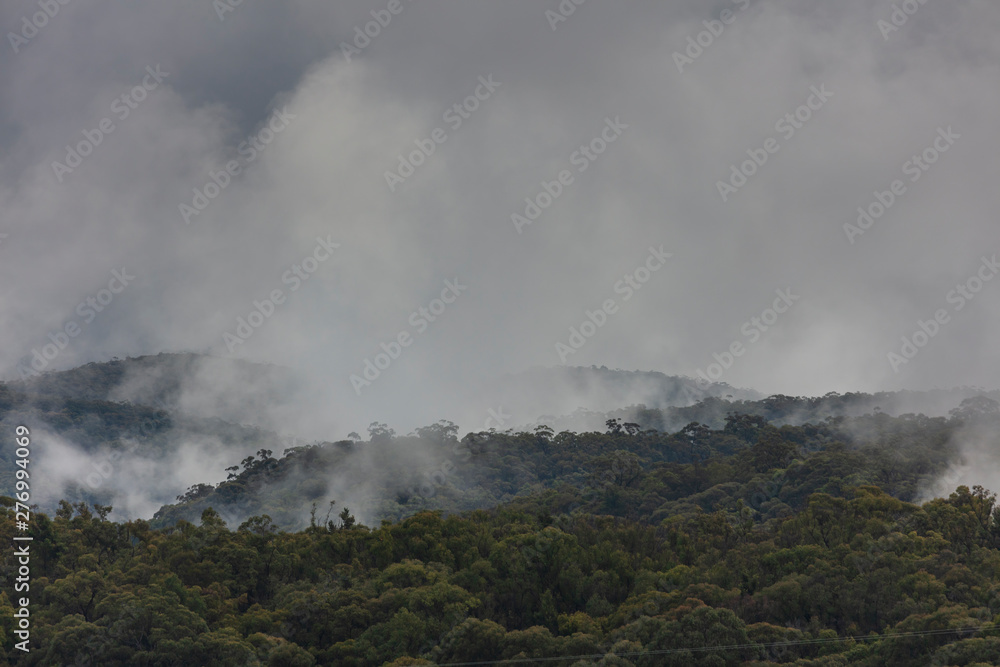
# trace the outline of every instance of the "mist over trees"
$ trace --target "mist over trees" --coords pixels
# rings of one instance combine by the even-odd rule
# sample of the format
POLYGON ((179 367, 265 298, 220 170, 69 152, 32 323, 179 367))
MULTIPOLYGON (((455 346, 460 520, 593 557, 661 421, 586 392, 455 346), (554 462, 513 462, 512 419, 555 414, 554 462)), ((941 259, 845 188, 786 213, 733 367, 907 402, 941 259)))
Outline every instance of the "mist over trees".
MULTIPOLYGON (((227 434, 235 447, 224 472, 182 488, 150 517, 113 520, 113 506, 92 489, 37 510, 32 519, 32 653, 21 655, 14 645, 13 555, 6 553, 0 605, 1 649, 18 664, 185 665, 416 665, 488 660, 560 658, 573 665, 767 665, 989 664, 1000 651, 1000 583, 1000 522, 992 487, 959 484, 937 494, 973 456, 981 474, 997 470, 1000 405, 987 394, 945 393, 958 401, 945 415, 888 414, 909 400, 940 401, 942 397, 858 394, 733 400, 711 396, 692 404, 655 409, 639 406, 606 411, 600 431, 557 430, 547 424, 462 433, 446 419, 402 435, 382 421, 336 442, 284 442, 276 433, 134 404, 26 393, 0 386, 4 420, 31 418, 95 451, 131 433, 143 456, 153 457, 197 427, 227 434)), ((14 500, 0 497, 0 534, 9 540, 15 534, 14 500)))

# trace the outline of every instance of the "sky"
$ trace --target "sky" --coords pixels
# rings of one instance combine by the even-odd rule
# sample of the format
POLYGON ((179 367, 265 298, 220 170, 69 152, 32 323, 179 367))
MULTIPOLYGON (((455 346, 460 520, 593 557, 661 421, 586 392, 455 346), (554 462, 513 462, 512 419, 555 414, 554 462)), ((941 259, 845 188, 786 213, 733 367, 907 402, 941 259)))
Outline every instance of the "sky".
POLYGON ((185 350, 283 365, 299 373, 315 398, 311 418, 341 435, 374 420, 415 426, 446 417, 476 425, 499 406, 469 398, 502 375, 559 364, 659 371, 791 395, 963 386, 997 388, 1000 239, 997 235, 1000 83, 1000 6, 989 0, 892 4, 883 0, 674 2, 589 0, 289 2, 11 0, 0 10, 0 371, 8 379, 32 364, 50 371, 117 357, 185 350))

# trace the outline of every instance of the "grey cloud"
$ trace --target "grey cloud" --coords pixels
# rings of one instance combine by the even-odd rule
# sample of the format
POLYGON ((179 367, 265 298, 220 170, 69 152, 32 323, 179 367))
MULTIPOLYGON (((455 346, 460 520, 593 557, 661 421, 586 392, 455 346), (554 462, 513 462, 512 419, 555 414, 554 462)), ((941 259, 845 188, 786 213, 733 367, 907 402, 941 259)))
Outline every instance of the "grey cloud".
MULTIPOLYGON (((614 292, 615 282, 641 264, 649 246, 663 245, 674 257, 567 362, 692 375, 735 341, 747 342, 740 325, 769 306, 774 289, 792 287, 803 299, 732 364, 723 382, 786 394, 995 384, 998 287, 991 284, 897 374, 886 358, 996 247, 994 167, 998 140, 992 110, 998 106, 997 8, 988 3, 926 4, 886 41, 875 24, 892 10, 885 3, 859 0, 831 5, 760 1, 745 3, 586 2, 553 32, 544 14, 559 2, 404 2, 404 9, 349 63, 340 47, 387 2, 341 7, 319 2, 244 3, 220 20, 209 3, 70 3, 17 55, 8 48, 0 62, 0 232, 9 234, 0 247, 0 363, 8 372, 76 314, 77 304, 102 289, 112 268, 133 267, 137 278, 52 363, 59 368, 118 355, 189 349, 229 354, 222 337, 275 288, 288 297, 235 355, 284 365, 304 375, 317 399, 296 417, 335 439, 378 418, 402 431, 446 417, 476 427, 495 404, 465 391, 507 373, 560 362, 554 346, 614 292), (842 227, 902 173, 902 165, 948 124, 963 136, 852 246, 842 227), (60 185, 50 166, 110 112, 111 103, 158 63, 171 74, 60 185), (348 379, 403 330, 415 340, 359 398, 348 379), (384 174, 438 126, 449 136, 395 193, 386 186, 384 174), (241 173, 187 226, 177 209, 231 160, 244 160, 241 173), (576 180, 520 235, 509 218, 565 168, 576 180), (715 185, 772 136, 781 148, 725 203, 715 185), (470 288, 420 335, 408 319, 456 275, 470 288), (281 277, 328 234, 342 247, 293 293, 281 277), (616 115, 631 127, 581 174, 569 159, 616 115), (491 73, 503 85, 454 131, 441 115, 491 73), (680 74, 672 58, 728 7, 736 19, 680 74), (297 118, 249 163, 238 148, 284 106, 297 118), (774 127, 822 84, 835 94, 789 139, 774 127)), ((0 28, 13 30, 33 3, 0 8, 0 28)))

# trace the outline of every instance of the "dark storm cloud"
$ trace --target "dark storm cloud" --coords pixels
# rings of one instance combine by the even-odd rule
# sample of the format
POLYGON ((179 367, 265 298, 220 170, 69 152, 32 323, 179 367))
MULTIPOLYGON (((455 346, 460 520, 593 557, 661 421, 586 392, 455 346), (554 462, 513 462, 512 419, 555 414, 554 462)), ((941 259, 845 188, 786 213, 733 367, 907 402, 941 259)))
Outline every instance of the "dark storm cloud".
MULTIPOLYGON (((318 399, 295 419, 335 438, 378 418, 403 430, 446 417, 477 428, 497 405, 466 390, 500 374, 561 362, 556 347, 610 298, 618 308, 566 362, 696 375, 741 342, 745 350, 720 377, 730 384, 789 394, 996 383, 999 282, 989 283, 959 311, 946 297, 1000 249, 995 233, 998 76, 998 9, 988 2, 926 3, 885 37, 876 22, 891 19, 892 6, 882 2, 585 2, 557 23, 560 2, 399 2, 385 0, 334 7, 321 2, 243 3, 221 13, 209 2, 66 3, 16 54, 8 37, 0 65, 0 234, 2 365, 9 371, 72 321, 82 329, 50 364, 58 369, 94 359, 180 349, 230 354, 224 339, 258 308, 269 312, 232 355, 284 364, 306 375, 318 399), (894 371, 887 357, 942 307, 952 316, 912 359, 894 371), (405 332, 413 339, 359 396, 349 379, 405 332), (907 188, 861 236, 844 230, 898 178, 907 188), (78 309, 124 267, 136 278, 88 322, 78 309), (116 127, 70 173, 52 168, 107 117, 116 127), (950 127, 960 137, 912 182, 905 166, 950 127), (113 105, 157 66, 169 74, 122 118, 113 105), (673 256, 626 300, 622 285, 660 245, 673 256), (573 178, 520 234, 511 219, 554 188, 564 170, 573 178), (430 140, 435 149, 392 191, 384 175, 430 140), (439 297, 447 279, 468 286, 434 321, 419 314, 439 297), (775 290, 790 290, 800 299, 772 322, 775 290), (307 262, 321 237, 341 245, 325 261, 307 262), (723 201, 718 182, 740 182, 733 169, 754 173, 723 201), (601 136, 609 122, 628 126, 611 143, 601 136), (287 126, 268 134, 275 113, 285 110, 287 126), (285 299, 271 309, 264 303, 276 289, 285 299), (207 204, 187 222, 181 208, 207 204), (498 83, 486 98, 480 82, 489 77, 498 83)), ((39 5, 20 1, 0 8, 0 29, 16 32, 39 5)))

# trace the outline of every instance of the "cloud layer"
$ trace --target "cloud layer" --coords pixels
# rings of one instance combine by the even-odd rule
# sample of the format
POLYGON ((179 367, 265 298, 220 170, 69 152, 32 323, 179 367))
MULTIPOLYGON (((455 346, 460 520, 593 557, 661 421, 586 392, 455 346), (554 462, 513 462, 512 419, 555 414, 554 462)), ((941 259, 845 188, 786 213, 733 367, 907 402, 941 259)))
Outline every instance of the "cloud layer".
POLYGON ((282 364, 302 374, 314 390, 310 429, 339 438, 377 418, 403 430, 446 418, 477 428, 496 405, 466 399, 492 377, 561 362, 557 349, 611 298, 617 308, 565 361, 694 376, 716 362, 724 383, 786 394, 996 384, 999 281, 987 282, 960 309, 948 295, 998 252, 995 109, 1000 105, 1000 9, 987 0, 923 4, 893 31, 891 5, 871 0, 813 6, 765 1, 698 3, 373 2, 344 8, 319 2, 245 3, 224 12, 205 2, 67 3, 28 39, 37 3, 9 3, 0 8, 0 27, 26 39, 7 38, 0 64, 0 271, 0 364, 10 378, 49 343, 48 369, 164 350, 193 350, 282 364), (943 308, 950 318, 895 370, 887 359, 943 308), (880 199, 886 211, 858 235, 845 227, 880 199), (661 269, 642 274, 651 247, 673 254, 661 269), (769 313, 779 289, 800 297, 785 314, 769 313), (70 172, 68 152, 101 140, 70 172), (467 287, 439 304, 448 280, 467 287), (366 360, 384 367, 364 386, 366 360), (738 341, 744 348, 725 370, 727 354, 738 341), (518 229, 511 215, 536 219, 518 229), (135 276, 124 287, 112 271, 135 276))

